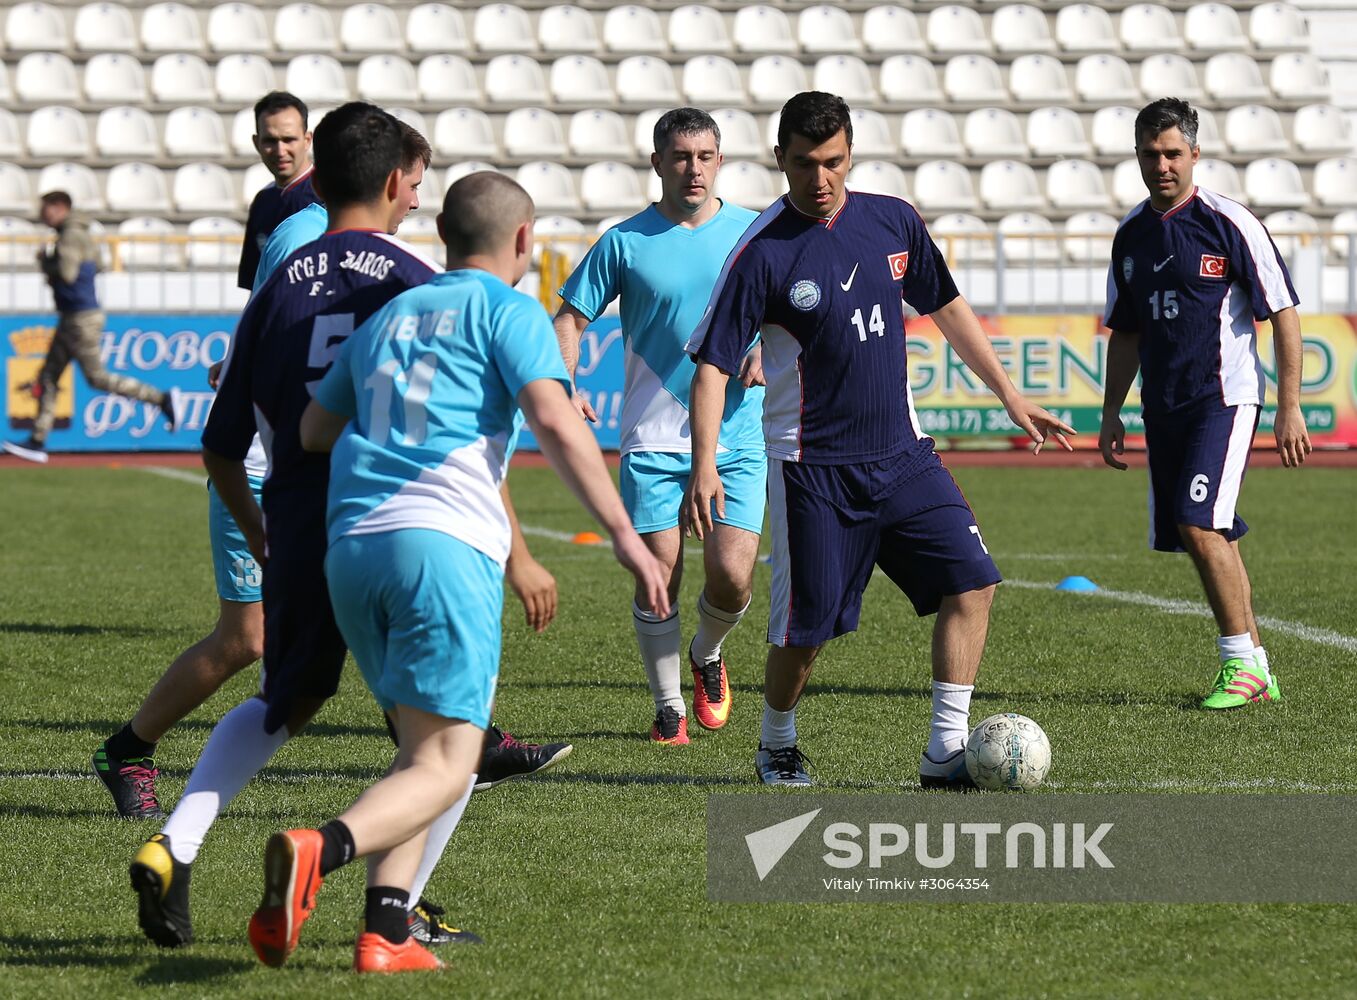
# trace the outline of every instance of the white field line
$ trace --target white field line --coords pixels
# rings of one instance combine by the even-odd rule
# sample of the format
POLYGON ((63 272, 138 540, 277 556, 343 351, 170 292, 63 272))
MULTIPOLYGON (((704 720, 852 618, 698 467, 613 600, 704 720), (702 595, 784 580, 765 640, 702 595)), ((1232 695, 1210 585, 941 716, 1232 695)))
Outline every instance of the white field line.
POLYGON ((152 466, 130 466, 124 468, 129 468, 165 478, 201 486, 205 486, 207 479, 206 471, 199 471, 195 472, 184 469, 170 467, 152 466))

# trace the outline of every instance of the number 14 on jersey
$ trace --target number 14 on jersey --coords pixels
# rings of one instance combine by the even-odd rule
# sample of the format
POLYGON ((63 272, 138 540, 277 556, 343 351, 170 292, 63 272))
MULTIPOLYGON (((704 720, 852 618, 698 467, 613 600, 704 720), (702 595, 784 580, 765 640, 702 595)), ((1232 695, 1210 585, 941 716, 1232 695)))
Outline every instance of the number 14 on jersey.
POLYGON ((870 316, 864 326, 863 309, 856 308, 850 320, 857 330, 859 341, 864 342, 868 339, 867 334, 869 330, 879 337, 884 336, 885 326, 880 304, 876 303, 871 308, 870 316))

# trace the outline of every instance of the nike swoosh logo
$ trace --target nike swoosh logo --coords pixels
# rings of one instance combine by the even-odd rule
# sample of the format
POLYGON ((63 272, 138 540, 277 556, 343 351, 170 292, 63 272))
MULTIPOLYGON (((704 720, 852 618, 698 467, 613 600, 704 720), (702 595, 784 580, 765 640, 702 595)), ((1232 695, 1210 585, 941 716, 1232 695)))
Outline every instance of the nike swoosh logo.
POLYGON ((860 262, 856 263, 847 281, 840 284, 841 289, 846 292, 850 289, 859 266, 860 262))
POLYGON ((1153 270, 1156 274, 1171 261, 1175 255, 1171 255, 1163 261, 1153 266, 1153 270))

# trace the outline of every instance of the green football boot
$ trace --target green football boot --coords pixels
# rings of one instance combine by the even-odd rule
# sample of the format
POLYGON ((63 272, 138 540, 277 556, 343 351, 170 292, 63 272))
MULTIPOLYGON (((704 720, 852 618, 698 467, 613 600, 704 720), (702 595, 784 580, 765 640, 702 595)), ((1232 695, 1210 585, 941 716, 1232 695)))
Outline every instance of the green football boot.
POLYGON ((1209 710, 1225 710, 1243 707, 1250 704, 1281 701, 1277 676, 1258 668, 1253 659, 1235 658, 1226 661, 1222 664, 1215 678, 1212 692, 1201 702, 1201 708, 1209 710))

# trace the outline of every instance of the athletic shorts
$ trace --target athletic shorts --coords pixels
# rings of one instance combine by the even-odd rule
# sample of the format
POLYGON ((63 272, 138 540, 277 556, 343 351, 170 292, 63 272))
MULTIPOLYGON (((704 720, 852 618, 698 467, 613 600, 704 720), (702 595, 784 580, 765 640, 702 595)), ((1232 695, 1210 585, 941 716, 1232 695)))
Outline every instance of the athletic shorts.
MULTIPOLYGON (((261 569, 250 551, 243 535, 213 486, 209 481, 209 533, 217 592, 223 600, 242 603, 253 603, 261 600, 261 569)), ((250 476, 249 481, 256 503, 260 502, 262 479, 250 476)))
POLYGON ((1214 400, 1185 412, 1164 417, 1145 416, 1145 436, 1150 477, 1149 496, 1150 548, 1162 552, 1184 552, 1177 526, 1184 525, 1219 530, 1231 541, 1241 538, 1249 528, 1235 512, 1259 416, 1259 406, 1250 403, 1227 407, 1214 400))
POLYGON ((773 576, 768 641, 777 646, 814 647, 857 628, 863 594, 877 565, 906 594, 920 617, 936 613, 944 596, 960 594, 999 583, 1002 579, 986 548, 969 505, 937 456, 930 451, 925 455, 905 455, 877 462, 836 465, 819 465, 771 460, 768 479, 773 576))
POLYGON ((465 720, 483 729, 488 726, 498 673, 503 602, 503 570, 493 559, 450 535, 428 529, 403 529, 389 532, 344 536, 331 546, 325 565, 337 620, 370 689, 384 710, 403 704, 445 718, 465 720))
MULTIPOLYGON (((680 511, 691 471, 691 455, 686 453, 639 451, 622 456, 620 471, 620 491, 625 507, 637 532, 643 535, 678 527, 680 511)), ((716 517, 715 508, 711 513, 716 521, 758 534, 762 532, 766 499, 767 457, 762 449, 728 450, 717 455, 717 466, 725 495, 725 518, 716 517)))

